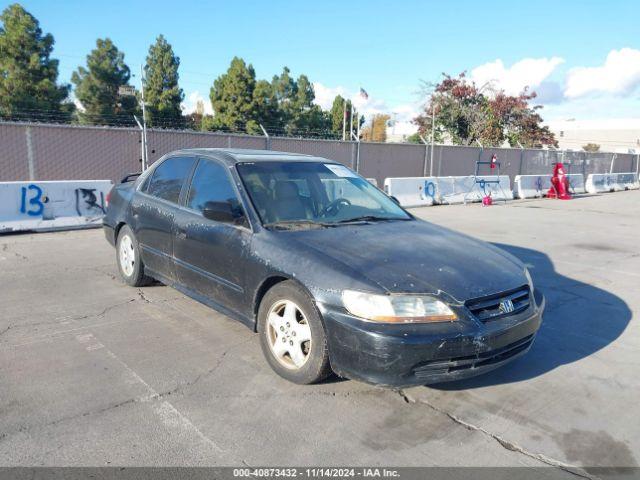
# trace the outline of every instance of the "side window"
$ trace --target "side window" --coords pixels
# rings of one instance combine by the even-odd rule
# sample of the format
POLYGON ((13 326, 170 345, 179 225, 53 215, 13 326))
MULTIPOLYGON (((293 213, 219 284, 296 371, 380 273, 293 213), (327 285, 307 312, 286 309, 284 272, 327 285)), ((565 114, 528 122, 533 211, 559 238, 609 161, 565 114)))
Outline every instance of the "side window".
POLYGON ((186 157, 167 158, 161 165, 159 165, 155 170, 147 188, 147 194, 178 204, 181 189, 194 163, 194 159, 186 157))
POLYGON ((187 202, 187 206, 192 209, 202 212, 207 202, 230 202, 234 208, 240 210, 240 205, 226 168, 220 164, 211 161, 201 160, 197 167, 193 177, 187 202))

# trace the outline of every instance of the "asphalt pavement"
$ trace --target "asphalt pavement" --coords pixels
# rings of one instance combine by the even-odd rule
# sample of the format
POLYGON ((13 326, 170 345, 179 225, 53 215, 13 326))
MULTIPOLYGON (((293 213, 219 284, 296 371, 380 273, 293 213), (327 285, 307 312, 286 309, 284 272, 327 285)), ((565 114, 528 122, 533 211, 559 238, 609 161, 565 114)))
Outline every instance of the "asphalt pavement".
POLYGON ((479 205, 431 207, 411 210, 416 216, 502 246, 529 265, 535 282, 548 299, 543 326, 530 353, 501 369, 469 381, 396 391, 336 378, 315 386, 294 386, 275 375, 262 358, 257 335, 238 323, 161 284, 138 289, 125 286, 117 277, 114 252, 99 229, 65 232, 0 236, 0 466, 277 465, 508 466, 551 466, 584 474, 593 466, 634 467, 640 460, 640 333, 638 317, 640 310, 640 191, 580 197, 570 201, 537 200, 517 201, 485 208, 479 205))

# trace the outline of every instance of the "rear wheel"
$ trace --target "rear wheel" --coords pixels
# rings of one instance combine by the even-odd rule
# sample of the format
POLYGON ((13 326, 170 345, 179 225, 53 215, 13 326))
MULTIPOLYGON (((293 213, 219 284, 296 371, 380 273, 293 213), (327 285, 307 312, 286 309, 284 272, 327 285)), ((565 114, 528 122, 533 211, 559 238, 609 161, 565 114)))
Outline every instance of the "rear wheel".
POLYGON ((329 362, 326 334, 318 311, 306 292, 290 280, 278 284, 268 291, 260 305, 258 317, 258 329, 260 333, 262 350, 269 364, 281 377, 298 384, 309 384, 321 381, 331 373, 329 362))
POLYGON ((138 287, 148 285, 154 279, 144 274, 144 265, 141 259, 139 246, 133 233, 129 227, 125 225, 119 230, 116 246, 116 260, 121 277, 125 283, 131 286, 138 287))

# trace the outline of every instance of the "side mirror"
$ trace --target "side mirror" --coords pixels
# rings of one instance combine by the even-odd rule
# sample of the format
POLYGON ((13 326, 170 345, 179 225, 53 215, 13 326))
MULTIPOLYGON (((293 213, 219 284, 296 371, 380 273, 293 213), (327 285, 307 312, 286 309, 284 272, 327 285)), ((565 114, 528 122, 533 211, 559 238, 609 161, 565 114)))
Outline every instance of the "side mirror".
POLYGON ((216 202, 210 201, 206 202, 202 213, 205 218, 216 221, 226 223, 234 223, 236 216, 232 205, 228 202, 216 202))

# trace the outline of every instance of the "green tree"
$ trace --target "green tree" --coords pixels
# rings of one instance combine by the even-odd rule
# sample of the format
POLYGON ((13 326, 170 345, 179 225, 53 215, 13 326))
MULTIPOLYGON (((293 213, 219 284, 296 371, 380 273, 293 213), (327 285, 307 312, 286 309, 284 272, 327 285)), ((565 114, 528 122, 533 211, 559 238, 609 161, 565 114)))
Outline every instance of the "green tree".
POLYGON ((182 125, 182 116, 181 103, 184 98, 184 94, 178 83, 179 78, 178 69, 181 61, 174 53, 172 47, 161 34, 154 44, 150 46, 145 68, 145 96, 147 121, 150 126, 171 127, 178 127, 182 125))
POLYGON ((362 136, 363 140, 373 142, 386 142, 387 136, 386 131, 390 116, 385 114, 376 114, 372 117, 371 124, 362 130, 362 136))
POLYGON ((494 92, 486 92, 484 88, 479 88, 462 73, 457 78, 446 75, 443 81, 436 85, 426 84, 425 91, 429 97, 422 114, 414 119, 414 123, 418 125, 418 132, 426 137, 431 130, 432 114, 435 113, 436 134, 440 136, 445 133, 452 139, 454 144, 469 145, 479 140, 484 146, 500 146, 506 141, 512 146, 537 147, 544 145, 558 146, 553 134, 547 127, 542 125, 542 119, 538 112, 541 106, 531 106, 530 103, 536 96, 535 92, 528 93, 527 88, 517 96, 506 95, 503 91, 494 92))
POLYGON ((334 99, 331 109, 329 113, 330 119, 330 128, 333 136, 336 138, 342 139, 343 125, 343 117, 345 114, 344 105, 346 101, 345 132, 346 140, 348 141, 352 139, 349 132, 349 128, 352 123, 353 127, 353 135, 357 134, 357 122, 360 121, 360 127, 364 122, 363 116, 356 119, 355 117, 351 123, 351 117, 354 112, 352 108, 352 103, 350 100, 345 100, 342 96, 337 95, 334 99))
POLYGON ((110 39, 97 39, 96 47, 87 57, 87 68, 80 66, 72 76, 72 82, 76 85, 75 93, 83 108, 79 115, 80 122, 92 124, 134 124, 133 115, 138 112, 137 98, 133 95, 121 95, 120 87, 127 86, 130 78, 130 69, 124 62, 124 54, 120 52, 110 39))
POLYGON ((207 128, 212 130, 225 129, 238 132, 245 131, 249 133, 259 133, 260 129, 257 124, 255 107, 253 97, 256 84, 255 70, 251 64, 247 65, 244 60, 234 57, 227 72, 216 78, 210 92, 210 98, 214 114, 212 121, 207 123, 207 128))
POLYGON ((295 93, 291 101, 287 103, 290 109, 289 121, 285 127, 286 132, 292 134, 301 133, 306 136, 325 137, 330 135, 331 126, 331 121, 329 115, 322 111, 320 107, 314 103, 315 97, 315 92, 312 84, 306 75, 300 75, 295 82, 295 93))
POLYGON ((280 128, 281 124, 281 113, 279 109, 279 105, 277 95, 272 85, 266 80, 257 80, 253 94, 253 109, 255 113, 254 120, 256 124, 262 124, 267 129, 271 129, 280 128))
POLYGON ((599 152, 600 148, 600 145, 598 144, 592 143, 588 143, 581 148, 586 152, 599 152))
POLYGON ((74 107, 72 103, 64 103, 68 96, 70 85, 57 85, 58 69, 58 60, 50 58, 55 40, 51 34, 43 34, 37 19, 18 4, 12 4, 5 9, 0 16, 0 97, 0 116, 6 118, 68 120, 74 107))

